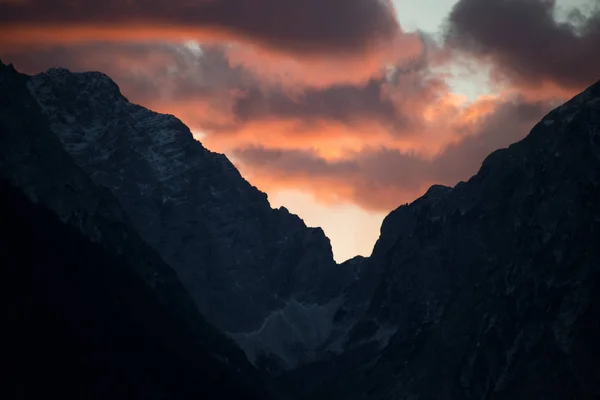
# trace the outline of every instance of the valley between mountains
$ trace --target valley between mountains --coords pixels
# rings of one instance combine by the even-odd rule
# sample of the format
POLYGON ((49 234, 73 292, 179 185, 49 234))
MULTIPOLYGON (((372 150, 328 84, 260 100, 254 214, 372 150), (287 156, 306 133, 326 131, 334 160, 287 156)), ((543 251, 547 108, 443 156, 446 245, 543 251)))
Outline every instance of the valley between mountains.
POLYGON ((57 394, 64 398, 224 399, 600 399, 600 81, 544 117, 522 141, 488 155, 477 174, 454 187, 432 186, 422 197, 389 213, 372 254, 335 264, 328 238, 320 228, 311 228, 285 208, 272 209, 266 195, 243 178, 226 156, 207 150, 175 116, 157 113, 128 101, 109 77, 99 72, 74 73, 58 67, 32 77, 0 64, 0 177, 2 189, 2 223, 0 243, 9 321, 6 364, 11 366, 8 398, 36 398, 57 394))

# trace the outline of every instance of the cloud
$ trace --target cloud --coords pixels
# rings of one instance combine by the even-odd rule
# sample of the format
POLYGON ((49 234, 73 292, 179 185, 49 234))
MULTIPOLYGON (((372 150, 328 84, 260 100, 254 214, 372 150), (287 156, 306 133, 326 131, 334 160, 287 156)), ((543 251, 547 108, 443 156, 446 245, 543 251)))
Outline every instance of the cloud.
POLYGON ((230 100, 228 124, 217 126, 198 122, 199 128, 208 133, 207 140, 211 145, 221 149, 226 142, 229 148, 260 143, 267 147, 283 147, 287 149, 316 149, 322 157, 337 157, 347 150, 358 150, 367 145, 381 145, 432 151, 455 139, 445 134, 448 121, 443 118, 457 113, 457 107, 465 100, 448 93, 448 88, 444 81, 431 73, 425 61, 389 69, 382 77, 374 78, 363 84, 335 84, 325 87, 292 87, 265 84, 256 76, 254 84, 239 88, 230 100))
POLYGON ((40 32, 54 33, 63 40, 69 38, 74 41, 81 40, 72 34, 79 33, 86 41, 94 36, 116 32, 118 38, 156 38, 162 35, 188 35, 192 38, 207 39, 216 37, 254 43, 286 53, 307 54, 342 54, 362 52, 379 42, 393 39, 400 32, 390 0, 229 0, 151 0, 103 0, 26 0, 0 3, 0 31, 5 34, 11 30, 32 38, 38 34, 38 40, 52 39, 52 35, 40 36, 40 32))
POLYGON ((323 88, 335 84, 363 84, 374 78, 381 78, 383 74, 383 67, 387 65, 399 65, 412 62, 422 56, 432 46, 424 40, 424 35, 417 33, 399 33, 389 40, 374 43, 366 50, 355 48, 352 54, 339 55, 334 51, 316 57, 305 57, 294 54, 284 54, 260 47, 245 44, 228 46, 226 50, 227 58, 233 66, 241 66, 246 69, 250 70, 264 82, 268 82, 288 87, 307 86, 323 88))
POLYGON ((453 9, 449 17, 446 37, 448 46, 492 63, 496 77, 508 79, 515 85, 524 89, 536 88, 542 85, 581 90, 596 80, 600 71, 600 7, 584 12, 574 8, 571 12, 569 20, 559 22, 555 17, 557 8, 555 0, 460 0, 453 9))
POLYGON ((504 147, 524 137, 534 124, 550 109, 551 105, 546 103, 530 103, 518 98, 509 100, 499 100, 495 105, 494 110, 478 119, 475 132, 448 146, 433 157, 425 157, 416 153, 382 147, 378 148, 367 148, 339 159, 328 160, 309 150, 286 150, 255 147, 238 149, 233 153, 240 167, 260 188, 271 190, 282 188, 301 188, 323 202, 351 202, 371 210, 389 210, 420 195, 432 184, 454 185, 461 180, 465 180, 475 173, 485 157, 498 148, 504 147))
POLYGON ((320 120, 332 120, 345 124, 358 124, 363 119, 377 120, 382 123, 392 125, 408 123, 407 118, 401 116, 394 103, 390 98, 386 97, 383 91, 384 81, 380 79, 374 79, 363 85, 337 85, 322 89, 307 89, 295 95, 280 90, 264 91, 257 87, 250 90, 236 99, 233 111, 236 120, 247 121, 275 118, 279 119, 320 120))

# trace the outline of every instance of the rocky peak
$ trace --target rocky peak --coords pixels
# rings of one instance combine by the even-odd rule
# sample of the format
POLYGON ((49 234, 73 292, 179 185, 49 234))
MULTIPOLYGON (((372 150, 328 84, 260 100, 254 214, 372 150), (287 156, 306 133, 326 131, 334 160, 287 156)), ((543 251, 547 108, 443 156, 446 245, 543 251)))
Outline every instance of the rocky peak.
MULTIPOLYGON (((96 248, 93 252, 113 255, 121 260, 119 267, 125 267, 118 279, 128 276, 135 276, 135 286, 143 286, 160 302, 176 314, 175 318, 187 319, 190 328, 199 330, 198 341, 214 345, 214 351, 208 351, 218 358, 225 357, 240 363, 239 367, 245 369, 249 367, 243 353, 213 327, 208 325, 196 310, 191 299, 172 269, 164 263, 155 250, 144 243, 132 227, 128 217, 115 197, 106 188, 96 185, 76 164, 73 159, 63 148, 55 134, 50 130, 49 123, 27 88, 28 77, 8 68, 0 66, 0 164, 0 185, 7 195, 3 200, 7 204, 19 202, 18 198, 26 196, 27 200, 17 207, 21 215, 29 211, 43 214, 45 221, 38 227, 31 228, 29 223, 22 221, 19 230, 38 237, 45 237, 48 226, 68 237, 75 237, 79 243, 89 243, 96 248)), ((94 271, 88 271, 91 276, 85 276, 85 269, 79 262, 68 265, 43 265, 43 258, 29 261, 27 254, 9 261, 21 263, 26 266, 51 270, 56 267, 58 276, 68 268, 77 269, 85 281, 93 281, 94 271)), ((57 259, 72 259, 79 249, 74 249, 72 254, 62 254, 62 250, 56 252, 57 259)), ((133 296, 129 299, 123 299, 123 303, 144 303, 133 296)), ((48 242, 60 242, 60 238, 47 238, 48 242)), ((16 220, 20 217, 6 214, 9 220, 16 220)), ((68 241, 59 245, 67 248, 72 245, 68 241)), ((36 247, 37 243, 32 242, 23 245, 36 247)), ((119 269, 111 264, 105 270, 119 269)), ((59 282, 63 277, 52 276, 59 282)), ((12 210, 2 209, 5 214, 12 210)))
POLYGON ((117 84, 107 75, 98 71, 94 71, 74 73, 64 67, 49 68, 45 74, 37 75, 41 77, 45 75, 53 81, 55 85, 68 86, 75 86, 82 91, 84 95, 88 95, 92 92, 101 92, 102 96, 120 97, 124 99, 117 84))
POLYGON ((9 325, 4 331, 9 346, 3 350, 5 364, 11 366, 3 392, 9 392, 8 397, 35 398, 59 391, 63 398, 79 398, 84 391, 97 398, 163 398, 177 396, 184 398, 272 398, 272 389, 233 342, 204 320, 174 272, 135 231, 119 203, 108 189, 98 186, 78 167, 49 127, 49 122, 27 88, 29 78, 0 64, 0 225, 0 264, 3 268, 3 304, 11 316, 9 325))
POLYGON ((308 228, 301 219, 284 208, 272 209, 265 195, 247 182, 224 155, 208 151, 192 135, 189 129, 175 117, 156 113, 127 101, 113 81, 102 73, 72 73, 65 69, 53 69, 30 78, 28 86, 48 119, 52 130, 83 171, 98 185, 106 187, 119 201, 136 230, 175 270, 203 314, 212 322, 236 339, 253 361, 264 355, 274 359, 284 369, 315 358, 316 347, 321 346, 331 332, 333 316, 344 300, 343 286, 351 272, 336 265, 333 260, 330 243, 320 228, 308 228))

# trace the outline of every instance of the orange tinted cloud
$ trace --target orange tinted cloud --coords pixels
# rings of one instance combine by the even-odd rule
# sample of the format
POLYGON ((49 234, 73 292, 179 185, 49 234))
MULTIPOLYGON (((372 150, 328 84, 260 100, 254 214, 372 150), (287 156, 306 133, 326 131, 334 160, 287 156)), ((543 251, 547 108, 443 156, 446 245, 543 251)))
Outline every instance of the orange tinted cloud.
MULTIPOLYGON (((401 109, 397 112, 408 112, 412 114, 404 124, 400 119, 396 125, 386 124, 384 118, 377 114, 371 115, 365 112, 363 119, 354 119, 348 122, 337 120, 331 115, 323 114, 320 118, 308 122, 300 107, 296 111, 298 115, 291 115, 272 113, 267 117, 239 125, 232 125, 229 130, 218 132, 207 131, 209 135, 202 140, 210 147, 226 153, 241 147, 251 147, 258 144, 265 149, 293 150, 298 149, 311 151, 328 160, 340 159, 347 154, 358 152, 366 148, 385 148, 414 153, 425 159, 429 159, 451 144, 458 142, 471 135, 476 135, 483 120, 496 110, 498 99, 491 96, 485 96, 469 104, 460 96, 447 92, 436 92, 433 97, 423 88, 422 94, 409 96, 405 111, 401 102, 392 105, 401 109)), ((197 125, 201 130, 201 122, 197 125)))
POLYGON ((0 3, 0 53, 26 48, 32 51, 58 45, 78 46, 92 42, 181 43, 192 40, 206 44, 227 44, 226 57, 232 68, 241 66, 259 76, 261 81, 284 86, 289 90, 302 85, 325 87, 333 83, 359 84, 381 76, 383 65, 395 65, 418 57, 423 50, 421 37, 416 34, 406 34, 399 28, 391 0, 197 0, 158 0, 150 3, 140 0, 121 1, 117 0, 96 1, 92 0, 29 0, 22 2, 0 3))
MULTIPOLYGON (((334 84, 363 84, 374 78, 380 78, 385 74, 384 65, 400 65, 419 58, 424 50, 422 41, 416 34, 399 34, 395 39, 353 54, 321 56, 310 56, 279 52, 266 48, 245 44, 228 45, 222 49, 228 64, 227 69, 240 67, 250 71, 265 84, 282 86, 290 95, 299 87, 313 87, 324 88, 334 84)), ((150 29, 143 27, 136 29, 116 27, 67 26, 49 30, 45 28, 24 26, 4 27, 0 26, 0 54, 23 52, 46 51, 50 48, 69 46, 76 48, 94 43, 112 41, 119 47, 125 38, 133 44, 148 45, 165 42, 179 44, 200 39, 204 46, 235 39, 226 35, 216 36, 210 32, 205 33, 178 28, 150 29)))
POLYGON ((392 67, 380 68, 367 79, 368 73, 347 74, 346 78, 337 80, 327 75, 332 65, 324 58, 322 74, 311 75, 311 70, 297 69, 298 78, 283 85, 274 75, 275 58, 265 61, 265 69, 261 73, 259 60, 234 59, 233 47, 181 45, 170 43, 126 43, 103 42, 45 48, 33 53, 14 51, 8 60, 31 72, 50 66, 62 65, 78 70, 102 70, 114 78, 129 99, 159 111, 176 114, 199 136, 208 148, 231 155, 246 177, 262 189, 272 192, 285 188, 299 189, 315 195, 322 202, 351 202, 372 210, 387 210, 412 199, 434 183, 452 184, 475 173, 485 155, 522 137, 553 101, 567 94, 568 90, 557 84, 541 86, 536 91, 505 85, 501 94, 484 96, 471 103, 463 96, 450 92, 444 76, 433 73, 429 68, 430 52, 420 52, 419 57, 392 67))
POLYGON ((423 104, 430 104, 439 108, 441 95, 448 91, 444 84, 431 77, 426 81, 427 70, 420 64, 407 64, 390 71, 386 77, 373 78, 364 83, 350 84, 333 84, 323 87, 298 86, 291 90, 263 79, 253 71, 230 64, 222 47, 204 46, 202 50, 165 43, 141 44, 88 43, 75 46, 56 46, 43 50, 8 53, 8 61, 15 62, 18 68, 31 73, 52 66, 65 66, 78 71, 95 69, 107 72, 121 87, 123 92, 129 99, 161 111, 177 114, 195 130, 206 132, 214 143, 219 140, 257 143, 261 138, 272 142, 278 136, 294 145, 303 141, 319 142, 321 136, 326 143, 333 140, 345 142, 352 148, 358 148, 357 140, 373 139, 373 144, 389 142, 389 136, 403 143, 415 141, 415 135, 422 135, 421 126, 425 117, 422 113, 423 104))
POLYGON ((467 179, 476 172, 485 156, 494 151, 524 137, 533 125, 549 108, 548 103, 530 103, 517 99, 497 99, 490 113, 488 98, 482 113, 474 119, 475 109, 464 112, 448 126, 459 129, 463 122, 473 130, 472 134, 450 144, 433 156, 425 157, 419 154, 392 148, 365 148, 361 151, 346 154, 343 158, 329 160, 310 150, 289 150, 254 147, 239 149, 233 153, 242 171, 260 188, 271 190, 278 188, 300 188, 311 193, 320 201, 337 203, 349 201, 371 210, 388 210, 413 199, 434 183, 452 185, 467 179))
POLYGON ((164 40, 168 38, 209 40, 213 38, 252 43, 284 53, 305 54, 333 54, 337 55, 363 53, 375 45, 392 39, 397 35, 399 28, 390 2, 377 0, 287 0, 201 0, 195 1, 177 0, 148 2, 140 0, 100 0, 29 0, 25 2, 0 2, 0 34, 4 41, 82 41, 106 39, 126 40, 131 39, 164 40))
POLYGON ((382 67, 388 65, 400 65, 419 58, 424 50, 424 44, 421 37, 414 33, 403 33, 399 31, 397 35, 390 39, 372 44, 366 53, 357 58, 354 54, 329 56, 307 57, 298 57, 293 54, 282 55, 256 46, 236 45, 229 47, 226 51, 228 59, 233 67, 240 66, 251 71, 264 82, 283 86, 289 89, 300 86, 308 86, 322 88, 335 84, 362 84, 374 78, 381 78, 385 73, 382 67))

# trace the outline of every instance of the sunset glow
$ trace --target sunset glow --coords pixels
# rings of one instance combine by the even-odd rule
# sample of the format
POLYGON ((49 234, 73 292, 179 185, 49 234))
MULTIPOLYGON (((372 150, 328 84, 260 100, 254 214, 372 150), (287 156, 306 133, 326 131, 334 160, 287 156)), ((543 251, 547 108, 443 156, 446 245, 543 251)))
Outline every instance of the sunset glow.
POLYGON ((112 77, 128 99, 159 112, 170 113, 181 119, 208 149, 228 154, 247 180, 268 194, 273 206, 284 206, 305 219, 310 226, 321 225, 330 238, 338 263, 358 254, 368 255, 379 234, 380 222, 389 211, 423 194, 432 183, 453 185, 475 173, 488 153, 522 138, 549 109, 592 83, 600 69, 600 11, 580 5, 584 18, 577 27, 555 21, 554 12, 573 5, 567 2, 532 1, 521 7, 515 2, 490 1, 490 12, 483 12, 477 0, 424 1, 437 11, 431 14, 410 1, 342 0, 294 2, 289 10, 282 6, 271 16, 264 7, 284 2, 226 0, 205 2, 173 1, 160 9, 148 10, 139 1, 98 3, 85 1, 1 0, 0 57, 28 74, 60 66, 76 71, 99 70, 112 77), (250 22, 228 17, 231 7, 245 7, 250 22), (519 24, 521 15, 536 15, 536 24, 519 24), (576 76, 569 75, 569 66, 584 63, 576 76), (540 35, 551 38, 554 48, 544 48, 540 35), (485 23, 473 19, 473 8, 485 23), (474 96, 470 85, 480 81, 474 96), (510 32, 504 31, 509 21, 513 24, 510 32))

